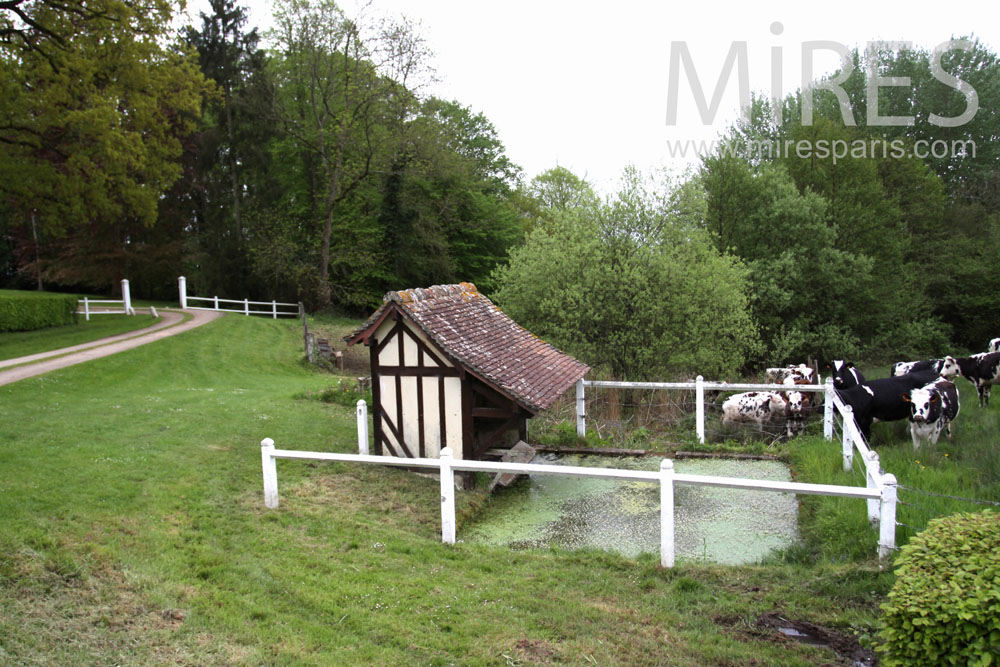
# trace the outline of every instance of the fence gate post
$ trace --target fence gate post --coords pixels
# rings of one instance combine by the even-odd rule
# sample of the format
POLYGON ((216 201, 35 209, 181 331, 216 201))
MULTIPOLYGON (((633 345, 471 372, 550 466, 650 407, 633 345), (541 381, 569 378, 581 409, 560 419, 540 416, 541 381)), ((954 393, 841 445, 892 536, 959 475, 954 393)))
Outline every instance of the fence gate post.
POLYGON ((584 380, 582 378, 576 382, 576 432, 579 437, 586 437, 586 410, 584 380))
POLYGON ((274 441, 268 437, 261 441, 261 447, 263 474, 265 505, 268 508, 273 509, 278 507, 278 493, 275 460, 273 456, 274 449, 274 441))
POLYGON ((453 456, 451 448, 446 447, 440 451, 440 482, 442 510, 442 542, 446 544, 455 544, 456 523, 455 518, 455 493, 454 474, 451 464, 453 456))
MULTIPOLYGON (((879 456, 876 452, 871 451, 869 456, 865 463, 866 473, 866 488, 871 489, 876 488, 876 479, 881 473, 879 456)), ((879 502, 876 498, 867 500, 869 522, 874 526, 879 524, 879 502)))
POLYGON ((833 377, 828 377, 825 382, 824 421, 824 436, 826 440, 833 440, 834 424, 833 418, 834 414, 833 391, 834 393, 833 382, 833 377))
POLYGON ((842 439, 843 471, 850 471, 853 463, 853 443, 850 431, 849 424, 854 422, 853 409, 849 404, 844 406, 845 411, 842 416, 843 418, 842 439))
POLYGON ((661 522, 661 567, 673 568, 675 559, 674 540, 675 536, 674 527, 674 471, 672 459, 663 459, 660 465, 660 500, 661 522))
POLYGON ((178 278, 180 309, 187 309, 186 279, 183 275, 178 278))
POLYGON ((696 431, 699 442, 703 444, 705 441, 705 414, 704 391, 704 381, 703 376, 699 375, 696 378, 696 431))
POLYGON ((128 279, 122 279, 121 283, 122 287, 123 309, 127 315, 133 315, 135 314, 131 304, 129 281, 128 279))
POLYGON ((883 560, 889 557, 895 549, 896 510, 897 498, 897 481, 894 475, 886 474, 883 478, 883 490, 880 504, 879 547, 879 559, 883 560))
POLYGON ((365 400, 362 399, 357 402, 357 418, 358 438, 359 454, 364 455, 369 455, 368 430, 368 420, 367 405, 365 400))

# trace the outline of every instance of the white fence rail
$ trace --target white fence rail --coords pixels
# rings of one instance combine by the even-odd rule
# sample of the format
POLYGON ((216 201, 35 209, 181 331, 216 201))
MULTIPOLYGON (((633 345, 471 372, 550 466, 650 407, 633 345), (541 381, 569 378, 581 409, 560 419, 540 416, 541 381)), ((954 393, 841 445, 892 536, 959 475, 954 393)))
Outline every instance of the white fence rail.
POLYGON ((86 297, 78 300, 78 308, 77 313, 85 314, 86 321, 89 321, 91 315, 104 314, 118 314, 135 315, 135 311, 131 303, 129 284, 127 279, 121 280, 122 292, 122 299, 116 300, 97 300, 86 297), (96 311, 90 307, 96 304, 101 304, 96 311))
MULTIPOLYGON (((273 440, 266 438, 261 443, 265 507, 273 509, 279 506, 276 459, 288 459, 348 462, 435 469, 439 472, 441 489, 441 526, 442 542, 454 545, 456 538, 454 471, 478 471, 492 473, 546 474, 656 483, 660 485, 661 561, 662 567, 673 567, 675 562, 674 535, 674 486, 679 485, 708 486, 763 491, 858 498, 877 503, 880 509, 880 520, 883 526, 895 526, 896 491, 895 478, 890 475, 884 477, 881 491, 858 487, 742 479, 725 477, 677 474, 670 459, 663 459, 659 471, 646 471, 523 463, 512 463, 454 459, 449 448, 442 449, 439 459, 397 457, 285 450, 275 449, 273 440)), ((879 558, 887 557, 895 549, 895 531, 880 531, 878 549, 879 558)), ((359 422, 362 413, 359 402, 359 422)))
POLYGON ((268 302, 252 301, 248 299, 236 300, 220 298, 216 296, 210 297, 200 297, 187 295, 186 280, 185 276, 180 276, 178 280, 179 290, 179 300, 181 309, 196 309, 240 313, 246 315, 268 315, 275 319, 280 316, 299 316, 302 311, 302 306, 298 303, 284 303, 273 301, 268 302), (189 305, 192 300, 212 303, 211 307, 189 305), (220 307, 220 304, 236 304, 243 307, 229 308, 220 307), (251 306, 265 306, 263 310, 251 310, 251 306), (287 310, 292 307, 295 310, 287 310))

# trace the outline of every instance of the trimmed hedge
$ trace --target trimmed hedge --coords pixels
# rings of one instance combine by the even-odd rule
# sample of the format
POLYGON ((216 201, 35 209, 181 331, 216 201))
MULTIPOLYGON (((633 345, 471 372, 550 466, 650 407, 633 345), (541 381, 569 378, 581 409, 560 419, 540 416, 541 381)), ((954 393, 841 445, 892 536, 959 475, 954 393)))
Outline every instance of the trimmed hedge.
POLYGON ((0 290, 0 332, 33 330, 75 323, 78 300, 75 295, 9 290, 0 290))
POLYGON ((990 511, 976 513, 957 514, 933 520, 901 550, 896 573, 897 579, 882 609, 884 614, 878 650, 883 656, 882 665, 994 665, 1000 655, 1000 514, 990 511))

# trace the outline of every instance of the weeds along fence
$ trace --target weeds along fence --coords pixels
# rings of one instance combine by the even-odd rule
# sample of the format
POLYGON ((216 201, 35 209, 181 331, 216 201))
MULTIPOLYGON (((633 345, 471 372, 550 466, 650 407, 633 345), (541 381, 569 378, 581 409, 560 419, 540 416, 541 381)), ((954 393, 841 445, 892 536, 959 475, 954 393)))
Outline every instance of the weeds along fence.
POLYGON ((302 303, 284 303, 273 301, 268 302, 252 301, 248 299, 236 300, 220 298, 216 296, 210 297, 202 297, 187 295, 186 280, 185 276, 180 276, 178 280, 179 290, 179 300, 181 309, 196 309, 238 313, 246 315, 261 315, 270 316, 275 319, 280 316, 289 317, 298 317, 303 311, 302 303), (192 300, 196 301, 209 302, 211 306, 197 306, 189 304, 192 300), (232 304, 243 307, 228 308, 221 307, 220 304, 232 304), (266 309, 259 310, 257 309, 251 310, 251 306, 262 306, 266 309))
MULTIPOLYGON (((699 376, 692 382, 630 382, 581 380, 576 385, 575 402, 566 397, 542 419, 543 426, 551 428, 553 423, 575 420, 577 437, 585 437, 588 426, 601 437, 627 441, 638 432, 656 432, 684 436, 694 431, 700 443, 731 438, 735 430, 722 424, 722 403, 727 394, 748 391, 789 391, 787 385, 710 382, 699 376)), ((810 428, 820 421, 817 416, 822 415, 823 433, 827 439, 833 438, 833 423, 832 384, 795 385, 794 390, 815 397, 803 411, 803 427, 810 428)), ((767 438, 777 439, 786 434, 786 424, 780 421, 762 424, 761 431, 767 438)))
POLYGON ((101 300, 89 299, 88 297, 78 300, 78 314, 84 314, 86 321, 89 321, 91 315, 104 314, 118 314, 135 315, 135 311, 131 303, 129 282, 126 278, 121 281, 122 291, 122 299, 116 300, 101 300), (96 309, 90 308, 96 304, 99 304, 96 309))

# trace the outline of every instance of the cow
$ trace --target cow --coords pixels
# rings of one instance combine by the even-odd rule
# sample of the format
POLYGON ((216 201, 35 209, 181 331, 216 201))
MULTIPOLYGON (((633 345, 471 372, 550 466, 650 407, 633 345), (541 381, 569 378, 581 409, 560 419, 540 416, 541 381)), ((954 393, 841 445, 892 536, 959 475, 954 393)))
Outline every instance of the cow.
POLYGON ((988 352, 996 352, 1000 351, 1000 338, 995 338, 990 340, 988 347, 988 352))
POLYGON ((936 372, 941 376, 950 379, 960 374, 960 369, 955 358, 951 356, 947 356, 942 359, 937 359, 921 361, 899 362, 892 366, 891 375, 898 376, 913 372, 925 371, 930 370, 936 372))
POLYGON ((805 383, 811 383, 813 379, 814 370, 804 363, 793 366, 770 368, 765 369, 765 375, 768 381, 775 384, 783 384, 787 378, 800 379, 805 381, 805 383))
POLYGON ((846 362, 842 360, 835 360, 827 363, 826 368, 832 371, 835 389, 847 389, 856 386, 865 382, 863 374, 856 368, 852 362, 846 362))
POLYGON ((940 376, 931 370, 898 376, 874 380, 844 389, 837 389, 837 394, 844 403, 852 408, 855 421, 866 440, 870 440, 871 426, 874 421, 897 421, 910 417, 909 403, 902 398, 903 395, 938 380, 940 376))
POLYGON ((762 431, 763 425, 785 415, 787 403, 779 392, 747 392, 733 395, 726 399, 722 406, 723 416, 723 424, 727 425, 737 422, 756 422, 762 431))
POLYGON ((988 405, 991 385, 1000 382, 1000 352, 989 352, 956 359, 962 376, 977 388, 980 408, 988 405))
POLYGON ((787 377, 782 383, 790 389, 780 393, 785 401, 786 431, 789 438, 804 430, 807 413, 811 400, 811 394, 801 392, 793 389, 798 384, 805 384, 809 381, 787 377))
POLYGON ((917 451, 924 440, 933 446, 938 441, 941 431, 945 428, 949 439, 951 435, 951 423, 957 416, 960 410, 959 396, 955 384, 946 378, 939 379, 920 388, 911 390, 909 394, 905 394, 901 397, 910 404, 910 427, 914 450, 917 451))

